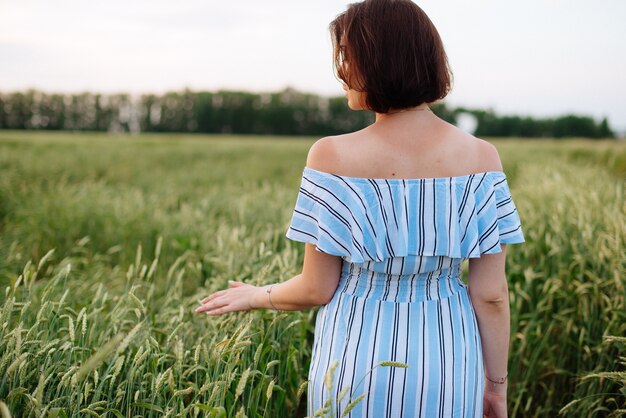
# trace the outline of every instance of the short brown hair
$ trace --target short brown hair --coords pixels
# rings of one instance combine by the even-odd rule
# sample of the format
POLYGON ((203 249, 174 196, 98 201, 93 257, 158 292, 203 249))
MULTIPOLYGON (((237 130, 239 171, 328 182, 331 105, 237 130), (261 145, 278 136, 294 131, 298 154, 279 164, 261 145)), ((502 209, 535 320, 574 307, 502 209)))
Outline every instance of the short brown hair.
POLYGON ((338 77, 353 89, 366 92, 368 109, 380 113, 386 113, 391 109, 400 109, 418 106, 423 103, 431 103, 444 98, 450 90, 452 77, 444 47, 438 32, 431 21, 421 8, 409 0, 366 0, 361 2, 350 4, 346 11, 337 16, 329 25, 334 49, 334 62, 338 77), (347 72, 342 64, 344 61, 350 66, 347 72))

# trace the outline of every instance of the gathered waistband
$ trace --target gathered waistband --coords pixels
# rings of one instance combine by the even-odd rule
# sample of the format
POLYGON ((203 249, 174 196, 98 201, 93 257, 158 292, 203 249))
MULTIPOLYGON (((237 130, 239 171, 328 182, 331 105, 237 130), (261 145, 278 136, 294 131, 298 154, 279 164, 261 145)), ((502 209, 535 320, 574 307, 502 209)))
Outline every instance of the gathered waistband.
POLYGON ((461 269, 459 264, 426 273, 412 274, 390 274, 369 270, 352 263, 344 263, 340 280, 336 292, 349 294, 376 300, 389 301, 401 303, 408 302, 420 302, 447 298, 458 292, 467 288, 466 284, 461 280, 461 269))

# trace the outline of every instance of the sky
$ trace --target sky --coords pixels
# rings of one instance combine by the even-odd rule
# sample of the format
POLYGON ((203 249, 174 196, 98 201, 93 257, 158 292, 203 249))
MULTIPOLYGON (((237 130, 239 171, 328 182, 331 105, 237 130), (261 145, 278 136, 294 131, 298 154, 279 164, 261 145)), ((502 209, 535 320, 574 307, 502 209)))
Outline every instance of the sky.
MULTIPOLYGON (((331 45, 327 24, 351 2, 334 0, 176 0, 109 0, 105 2, 89 2, 82 0, 0 0, 0 91, 5 92, 35 88, 50 92, 160 92, 189 88, 193 90, 232 89, 254 91, 277 91, 289 86, 305 92, 341 96, 343 92, 333 73, 331 45)), ((445 101, 453 106, 491 108, 499 113, 547 117, 573 113, 609 118, 611 126, 622 132, 626 131, 626 0, 527 0, 518 2, 498 0, 425 0, 416 2, 429 16, 439 31, 445 45, 454 76, 453 90, 445 101)))

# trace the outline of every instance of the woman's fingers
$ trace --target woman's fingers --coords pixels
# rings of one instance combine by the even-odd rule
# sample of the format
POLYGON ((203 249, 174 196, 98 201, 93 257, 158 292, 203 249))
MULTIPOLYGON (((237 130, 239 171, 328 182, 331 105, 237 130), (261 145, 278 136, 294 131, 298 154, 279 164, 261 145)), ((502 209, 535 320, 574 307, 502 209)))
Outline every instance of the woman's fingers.
POLYGON ((214 294, 212 294, 208 296, 200 301, 201 304, 207 303, 209 301, 214 297, 214 294))
MULTIPOLYGON (((228 289, 224 289, 224 290, 217 291, 201 300, 201 303, 205 304, 211 300, 224 294, 228 289)), ((242 282, 230 280, 229 279, 228 283, 230 287, 238 287, 243 286, 248 284, 242 282)))
POLYGON ((207 312, 205 313, 212 316, 238 311, 243 309, 237 308, 235 303, 221 301, 216 304, 215 301, 197 309, 196 312, 207 312))
POLYGON ((226 289, 224 290, 222 290, 215 292, 207 297, 201 300, 201 303, 206 303, 215 298, 222 296, 226 291, 226 289))
POLYGON ((225 313, 252 309, 250 300, 256 287, 246 283, 229 280, 230 287, 216 292, 201 300, 201 306, 195 309, 195 313, 200 313, 205 312, 210 315, 217 315, 225 313))
POLYGON ((235 310, 229 307, 230 306, 226 306, 221 308, 210 310, 212 311, 208 311, 207 314, 213 316, 222 314, 234 311, 235 310))
POLYGON ((228 301, 224 300, 226 299, 222 297, 216 297, 213 299, 203 304, 204 305, 197 308, 196 308, 195 312, 198 313, 206 311, 213 309, 219 308, 223 306, 228 304, 228 301))
POLYGON ((195 309, 194 313, 200 313, 210 309, 212 308, 208 305, 203 305, 195 309))

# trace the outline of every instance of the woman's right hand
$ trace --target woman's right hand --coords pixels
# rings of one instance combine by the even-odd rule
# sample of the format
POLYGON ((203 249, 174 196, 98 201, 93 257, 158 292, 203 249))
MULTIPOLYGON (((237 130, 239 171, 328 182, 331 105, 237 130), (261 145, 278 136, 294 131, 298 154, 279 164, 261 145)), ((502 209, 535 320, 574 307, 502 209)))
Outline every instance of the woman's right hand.
POLYGON ((506 394, 497 393, 486 390, 484 393, 483 409, 483 413, 484 417, 491 418, 507 418, 507 401, 506 394))
POLYGON ((233 280, 228 280, 229 288, 215 292, 200 301, 202 305, 194 310, 198 313, 206 312, 209 315, 215 316, 231 312, 245 311, 257 308, 255 301, 260 298, 262 298, 265 291, 259 287, 233 280))

